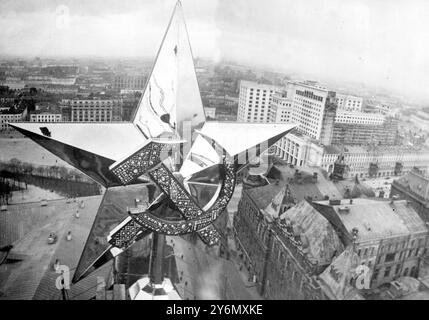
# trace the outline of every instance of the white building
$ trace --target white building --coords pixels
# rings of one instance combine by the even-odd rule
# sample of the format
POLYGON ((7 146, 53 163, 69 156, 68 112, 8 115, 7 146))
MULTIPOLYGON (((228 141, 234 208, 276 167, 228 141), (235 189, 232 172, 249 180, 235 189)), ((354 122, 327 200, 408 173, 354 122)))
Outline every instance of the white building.
POLYGON ((60 102, 62 106, 69 106, 71 109, 71 122, 99 122, 122 121, 122 111, 123 99, 105 99, 95 98, 93 99, 64 99, 60 102))
POLYGON ((319 140, 322 135, 323 123, 326 103, 331 92, 320 86, 306 83, 294 83, 293 109, 291 122, 298 124, 299 131, 312 138, 319 140))
POLYGON ((272 100, 270 104, 269 117, 269 122, 279 123, 284 122, 291 122, 293 100, 289 97, 288 97, 286 92, 279 92, 272 95, 272 100))
POLYGON ((354 124, 377 125, 381 125, 385 121, 385 117, 383 114, 375 113, 369 113, 353 111, 337 110, 335 118, 335 123, 345 123, 354 124))
POLYGON ((323 147, 316 142, 312 139, 298 132, 294 133, 290 133, 286 136, 281 139, 276 145, 276 149, 275 153, 278 157, 282 159, 288 163, 299 166, 321 166, 322 162, 323 151, 323 147))
POLYGON ((3 130, 10 129, 8 123, 24 121, 27 115, 27 111, 26 109, 21 113, 8 113, 7 111, 2 113, 0 113, 0 130, 3 130))
POLYGON ((340 154, 344 155, 344 160, 348 167, 348 176, 353 178, 356 174, 360 177, 370 177, 369 170, 371 164, 376 164, 378 168, 375 176, 389 176, 394 175, 395 165, 400 162, 402 166, 401 174, 406 174, 415 166, 426 171, 429 166, 429 150, 426 148, 420 148, 401 146, 371 147, 346 145, 342 151, 339 147, 331 146, 325 146, 321 163, 321 167, 330 173, 332 172, 334 164, 340 154))
POLYGON ((348 111, 362 111, 363 98, 351 95, 349 95, 337 93, 336 96, 337 101, 338 109, 348 111))
POLYGON ((270 115, 269 109, 272 96, 275 92, 282 91, 283 87, 257 83, 258 82, 245 81, 241 80, 240 83, 240 88, 237 120, 240 122, 268 122, 270 115))
POLYGON ((43 111, 37 112, 37 111, 30 114, 30 122, 61 122, 62 120, 62 116, 60 112, 43 111))

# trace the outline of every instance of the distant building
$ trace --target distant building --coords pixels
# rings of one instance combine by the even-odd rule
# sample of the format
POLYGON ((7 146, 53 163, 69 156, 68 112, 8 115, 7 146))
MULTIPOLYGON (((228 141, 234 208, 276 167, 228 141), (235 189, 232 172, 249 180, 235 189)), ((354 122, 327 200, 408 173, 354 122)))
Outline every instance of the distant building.
POLYGON ((381 124, 366 124, 344 123, 334 123, 332 137, 329 144, 338 145, 346 144, 347 145, 366 145, 370 144, 381 145, 395 145, 398 141, 398 130, 399 120, 396 118, 385 118, 385 121, 381 124))
POLYGON ((429 149, 425 147, 389 146, 377 146, 365 145, 361 146, 351 145, 338 146, 330 145, 324 147, 321 163, 321 167, 329 173, 333 172, 335 162, 341 153, 348 168, 348 177, 353 177, 357 175, 361 178, 364 177, 379 177, 401 175, 409 172, 415 167, 421 168, 425 172, 429 166, 429 149))
POLYGON ((240 91, 239 96, 237 120, 241 122, 259 122, 266 123, 270 118, 270 106, 272 99, 274 93, 282 90, 282 87, 272 85, 262 84, 255 82, 242 80, 240 83, 240 91))
POLYGON ((113 89, 116 90, 128 89, 137 90, 143 90, 146 83, 146 77, 142 75, 141 75, 118 74, 114 76, 113 83, 113 89))
POLYGON ((79 86, 75 85, 69 85, 51 84, 45 84, 47 85, 42 85, 38 86, 40 89, 46 92, 57 94, 66 94, 75 95, 77 94, 79 90, 79 86))
POLYGON ((276 145, 275 154, 280 158, 290 164, 300 166, 319 166, 322 164, 323 148, 319 143, 310 137, 306 136, 299 132, 290 133, 281 139, 276 145))
POLYGON ((7 110, 0 112, 0 130, 6 130, 11 129, 8 123, 17 122, 19 122, 27 120, 27 109, 23 109, 25 110, 17 111, 13 111, 7 110))
POLYGON ((61 111, 38 110, 30 113, 30 122, 61 122, 62 120, 62 116, 61 111))
POLYGON ((292 113, 293 109, 292 108, 293 100, 287 96, 287 92, 283 91, 284 92, 279 92, 272 95, 272 100, 270 104, 269 122, 279 123, 286 122, 286 123, 291 122, 292 113))
POLYGON ((354 111, 361 112, 363 103, 363 99, 364 98, 351 95, 341 94, 342 93, 337 93, 336 95, 336 99, 338 107, 339 110, 354 111))
POLYGON ((64 99, 60 102, 63 107, 65 106, 70 108, 70 120, 73 122, 99 122, 122 121, 122 109, 123 103, 122 99, 104 98, 97 97, 90 99, 64 99))
POLYGON ((291 122, 298 124, 298 130, 310 137, 317 140, 327 140, 331 135, 332 125, 336 107, 335 100, 335 92, 329 91, 324 88, 312 83, 298 83, 294 83, 293 108, 291 122))
POLYGON ((361 124, 366 125, 382 125, 385 120, 385 116, 381 114, 375 113, 370 113, 351 111, 338 110, 335 117, 335 123, 361 124))
POLYGON ((418 170, 414 169, 404 176, 398 179, 394 180, 391 186, 390 198, 397 197, 400 199, 406 199, 416 211, 423 220, 429 223, 429 177, 423 174, 418 170))

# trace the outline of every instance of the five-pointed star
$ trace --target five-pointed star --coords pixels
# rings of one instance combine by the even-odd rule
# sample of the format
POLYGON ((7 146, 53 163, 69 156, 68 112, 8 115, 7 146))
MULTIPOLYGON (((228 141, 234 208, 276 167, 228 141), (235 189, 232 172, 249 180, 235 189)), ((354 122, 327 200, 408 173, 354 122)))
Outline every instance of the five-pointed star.
MULTIPOLYGON (((221 162, 219 155, 203 136, 215 141, 231 156, 237 158, 242 169, 251 157, 262 153, 296 126, 292 124, 219 122, 206 122, 197 80, 193 59, 181 6, 179 1, 175 8, 142 97, 134 116, 132 122, 80 123, 11 123, 10 125, 37 143, 107 188, 121 185, 121 181, 112 173, 111 168, 140 149, 151 141, 162 141, 166 135, 181 142, 186 141, 178 157, 173 157, 179 163, 178 170, 186 186, 194 181, 216 184, 216 168, 221 162)), ((90 234, 80 262, 84 271, 106 250, 106 243, 98 241, 94 244, 90 234), (87 249, 90 244, 92 249, 87 249)), ((112 225, 106 225, 102 231, 93 227, 91 232, 99 232, 97 239, 111 231, 112 225)), ((93 223, 102 225, 99 218, 93 223)), ((137 184, 142 179, 131 181, 137 184)))

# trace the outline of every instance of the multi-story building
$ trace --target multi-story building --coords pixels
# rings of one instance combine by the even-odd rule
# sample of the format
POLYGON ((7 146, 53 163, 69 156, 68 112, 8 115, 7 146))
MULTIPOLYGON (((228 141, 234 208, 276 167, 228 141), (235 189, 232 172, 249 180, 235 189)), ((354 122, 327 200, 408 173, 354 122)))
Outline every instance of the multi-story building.
POLYGON ((361 124, 366 125, 381 125, 385 121, 385 117, 383 114, 352 111, 338 110, 335 117, 335 123, 361 124))
POLYGON ((312 206, 334 225, 344 243, 352 243, 355 251, 360 259, 359 264, 363 264, 368 267, 371 275, 371 287, 374 288, 403 276, 418 277, 419 259, 426 253, 429 246, 429 228, 407 201, 394 201, 363 199, 335 200, 313 202, 312 206))
POLYGON ((296 132, 290 133, 286 136, 281 139, 276 145, 275 154, 280 158, 288 163, 293 165, 304 166, 320 166, 322 162, 323 151, 323 147, 315 140, 297 131, 296 132))
POLYGON ((270 115, 270 104, 272 100, 272 97, 275 92, 282 91, 282 87, 258 83, 257 82, 245 81, 241 80, 240 83, 240 91, 239 96, 237 120, 241 122, 268 122, 270 115))
POLYGON ((355 111, 360 112, 362 109, 363 99, 364 98, 351 95, 341 94, 342 93, 337 93, 336 95, 336 99, 339 111, 340 110, 351 111, 355 111))
POLYGON ((278 123, 287 122, 291 122, 292 112, 292 108, 293 100, 288 96, 286 91, 282 91, 284 92, 279 92, 272 95, 272 99, 269 112, 270 112, 268 121, 271 122, 278 123))
POLYGON ((12 128, 8 125, 8 123, 15 122, 19 122, 27 120, 27 109, 26 109, 19 111, 15 111, 5 110, 1 112, 0 113, 0 130, 8 130, 12 128))
MULTIPOLYGON (((298 130, 310 137, 317 140, 326 140, 326 134, 329 138, 332 127, 326 128, 324 121, 324 119, 328 116, 324 114, 335 109, 335 92, 329 91, 322 87, 306 83, 294 83, 293 108, 291 122, 298 124, 298 130)), ((329 120, 328 125, 333 122, 329 120)))
POLYGON ((416 211, 419 215, 424 221, 429 222, 429 177, 421 172, 420 170, 414 169, 404 176, 398 179, 394 180, 391 186, 391 190, 390 197, 395 198, 403 199, 407 200, 416 211))
POLYGON ((100 122, 121 121, 122 119, 122 107, 123 103, 122 99, 102 98, 96 98, 90 99, 63 99, 60 104, 64 107, 69 107, 70 109, 71 116, 70 120, 73 122, 95 122, 102 121, 100 122))
POLYGON ((300 202, 297 206, 283 213, 282 203, 285 193, 285 186, 273 184, 251 189, 244 189, 234 220, 234 229, 235 239, 244 263, 256 284, 261 295, 268 299, 310 299, 315 300, 327 298, 318 282, 317 277, 330 263, 335 253, 343 251, 343 246, 330 223, 305 201, 300 202))
POLYGON ((395 145, 398 141, 398 130, 399 120, 396 118, 389 117, 381 124, 363 124, 341 123, 334 123, 333 129, 332 138, 329 144, 338 145, 346 144, 347 145, 365 145, 369 144, 382 145, 395 145))
POLYGON ((115 90, 130 89, 136 90, 136 89, 140 90, 144 89, 144 88, 146 81, 146 77, 142 75, 140 75, 118 74, 114 76, 113 83, 113 89, 115 90))
POLYGON ((62 116, 61 111, 51 111, 41 110, 37 110, 30 113, 30 122, 61 122, 62 120, 62 116))
POLYGON ((422 146, 417 147, 407 146, 362 146, 348 145, 338 146, 330 145, 324 147, 321 163, 321 167, 329 173, 333 172, 335 162, 340 155, 344 157, 344 161, 347 165, 347 172, 346 177, 353 177, 357 175, 360 177, 375 177, 401 175, 410 172, 415 166, 420 169, 426 171, 429 166, 429 148, 422 146))

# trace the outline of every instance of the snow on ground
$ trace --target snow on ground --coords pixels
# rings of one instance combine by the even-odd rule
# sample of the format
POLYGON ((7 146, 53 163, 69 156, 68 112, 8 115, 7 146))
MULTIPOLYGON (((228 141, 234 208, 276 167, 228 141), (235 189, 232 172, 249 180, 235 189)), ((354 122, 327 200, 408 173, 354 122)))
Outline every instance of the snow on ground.
POLYGON ((68 167, 66 168, 71 168, 71 166, 59 158, 35 143, 31 140, 26 138, 14 138, 12 139, 0 138, 0 162, 9 162, 12 158, 16 158, 23 162, 28 162, 36 165, 55 166, 53 165, 68 167))
POLYGON ((45 190, 36 186, 28 185, 27 190, 17 191, 12 192, 12 196, 9 200, 9 204, 16 204, 32 202, 37 202, 43 200, 54 200, 64 198, 64 197, 57 193, 49 191, 50 190, 45 190))

